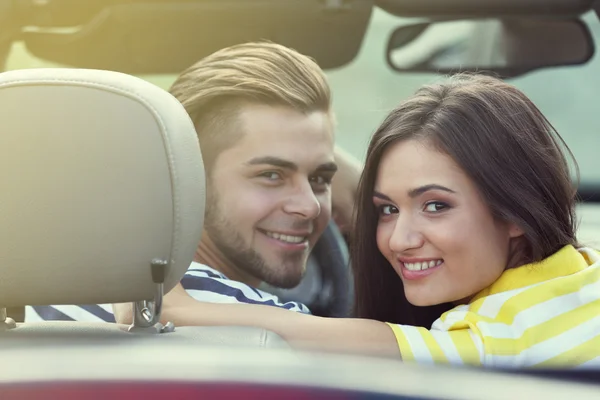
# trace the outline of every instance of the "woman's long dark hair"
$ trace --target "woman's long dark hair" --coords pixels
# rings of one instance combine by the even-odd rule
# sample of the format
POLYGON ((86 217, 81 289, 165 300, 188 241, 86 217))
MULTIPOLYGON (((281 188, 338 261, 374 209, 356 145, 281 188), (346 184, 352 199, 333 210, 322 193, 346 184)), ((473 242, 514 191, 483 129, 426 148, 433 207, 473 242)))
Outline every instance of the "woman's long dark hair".
POLYGON ((579 175, 574 157, 558 133, 534 104, 518 89, 498 79, 489 76, 470 74, 457 74, 443 83, 424 86, 414 95, 391 112, 374 134, 369 146, 363 174, 359 185, 355 233, 361 235, 353 238, 352 261, 355 275, 356 303, 355 313, 357 317, 430 328, 434 320, 451 307, 448 303, 424 308, 413 306, 406 299, 401 280, 377 248, 376 237, 378 218, 372 199, 375 181, 381 158, 391 144, 410 139, 425 140, 452 158, 473 181, 495 217, 515 223, 525 232, 512 258, 517 257, 517 265, 542 260, 568 244, 577 245, 574 209, 576 190, 573 185, 564 151, 568 152, 579 175))

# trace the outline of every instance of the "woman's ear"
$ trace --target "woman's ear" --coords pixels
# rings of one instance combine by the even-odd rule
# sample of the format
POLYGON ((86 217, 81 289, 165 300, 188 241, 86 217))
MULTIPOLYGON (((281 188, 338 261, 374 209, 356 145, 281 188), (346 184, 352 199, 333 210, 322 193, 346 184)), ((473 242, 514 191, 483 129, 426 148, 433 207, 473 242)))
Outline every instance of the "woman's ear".
POLYGON ((511 238, 515 238, 520 237, 524 235, 524 232, 517 224, 513 223, 509 223, 508 228, 509 237, 511 238))

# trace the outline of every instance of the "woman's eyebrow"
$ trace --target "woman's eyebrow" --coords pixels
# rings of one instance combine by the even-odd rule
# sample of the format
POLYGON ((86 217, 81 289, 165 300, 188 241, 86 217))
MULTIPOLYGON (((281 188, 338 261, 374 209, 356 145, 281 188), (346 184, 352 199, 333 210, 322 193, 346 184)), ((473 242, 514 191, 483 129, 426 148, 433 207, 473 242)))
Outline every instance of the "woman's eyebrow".
POLYGON ((388 196, 377 191, 374 191, 374 192, 373 196, 380 199, 388 201, 391 201, 391 197, 390 199, 388 196))
POLYGON ((426 192, 433 190, 439 190, 444 191, 455 194, 456 192, 444 186, 437 184, 427 184, 429 185, 424 185, 417 188, 411 189, 408 193, 409 197, 414 198, 419 196, 426 192))
MULTIPOLYGON (((444 186, 437 184, 428 184, 412 189, 408 193, 409 197, 414 198, 427 192, 431 190, 439 190, 444 191, 455 194, 455 191, 444 186)), ((376 190, 375 189, 373 196, 380 199, 388 201, 392 201, 390 197, 376 190)))

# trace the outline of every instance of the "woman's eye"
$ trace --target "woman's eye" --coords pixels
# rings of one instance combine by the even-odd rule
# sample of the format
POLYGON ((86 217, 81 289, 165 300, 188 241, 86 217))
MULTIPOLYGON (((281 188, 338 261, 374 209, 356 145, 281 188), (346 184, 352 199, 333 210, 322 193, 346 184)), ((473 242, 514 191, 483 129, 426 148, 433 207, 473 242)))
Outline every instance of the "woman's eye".
POLYGON ((391 205, 383 205, 379 207, 380 214, 383 215, 389 215, 394 214, 398 212, 398 209, 395 207, 391 205))
POLYGON ((425 205, 425 211, 427 212, 436 213, 448 208, 448 205, 444 203, 440 202, 430 202, 425 205))

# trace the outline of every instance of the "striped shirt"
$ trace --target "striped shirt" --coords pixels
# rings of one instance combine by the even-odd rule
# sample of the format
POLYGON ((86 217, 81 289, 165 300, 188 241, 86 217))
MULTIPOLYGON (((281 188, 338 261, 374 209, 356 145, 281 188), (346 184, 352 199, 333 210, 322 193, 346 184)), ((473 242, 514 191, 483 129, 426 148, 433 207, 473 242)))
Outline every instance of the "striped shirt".
POLYGON ((403 360, 427 364, 440 363, 479 365, 504 368, 529 367, 600 367, 600 253, 588 248, 578 249, 567 246, 541 262, 505 271, 495 283, 481 292, 467 305, 459 306, 445 313, 433 323, 431 329, 393 324, 389 324, 395 334, 403 360))
MULTIPOLYGON (((217 303, 244 303, 274 306, 298 312, 309 314, 309 310, 305 305, 295 302, 283 302, 276 296, 249 286, 243 283, 231 280, 216 270, 205 265, 193 262, 180 282, 189 295, 199 301, 217 303)), ((25 312, 25 322, 31 322, 55 320, 90 322, 115 322, 111 304, 95 304, 93 305, 63 305, 41 306, 27 306, 25 312)))

